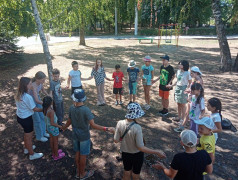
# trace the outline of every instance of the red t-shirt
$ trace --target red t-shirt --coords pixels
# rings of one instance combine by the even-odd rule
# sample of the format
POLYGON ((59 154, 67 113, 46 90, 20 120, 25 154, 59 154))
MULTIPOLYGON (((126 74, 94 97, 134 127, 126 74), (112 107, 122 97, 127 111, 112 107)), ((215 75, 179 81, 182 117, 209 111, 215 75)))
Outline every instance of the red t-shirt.
POLYGON ((122 79, 124 76, 123 72, 114 72, 112 76, 113 79, 114 77, 114 83, 113 87, 116 88, 122 88, 122 79))

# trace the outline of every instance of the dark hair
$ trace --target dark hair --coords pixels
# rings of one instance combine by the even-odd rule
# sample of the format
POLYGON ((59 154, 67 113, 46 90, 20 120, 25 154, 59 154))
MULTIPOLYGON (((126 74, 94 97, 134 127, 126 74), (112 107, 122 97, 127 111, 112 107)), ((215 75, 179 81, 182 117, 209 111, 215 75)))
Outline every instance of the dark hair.
POLYGON ((46 78, 46 76, 44 72, 40 71, 38 71, 35 75, 35 76, 36 77, 32 78, 32 82, 34 82, 38 79, 42 79, 46 78))
POLYGON ((204 98, 204 90, 201 84, 199 83, 194 83, 191 87, 191 91, 196 90, 200 90, 200 94, 197 99, 196 104, 200 104, 200 101, 203 96, 204 98))
POLYGON ((60 74, 60 71, 56 68, 52 70, 52 73, 53 75, 60 74))
POLYGON ((188 71, 189 67, 189 62, 185 60, 180 61, 178 64, 181 64, 183 66, 183 70, 186 71, 188 71))
POLYGON ((222 120, 221 110, 222 112, 222 106, 221 101, 217 98, 214 97, 214 98, 209 99, 208 102, 209 103, 211 107, 215 107, 216 109, 216 111, 218 111, 220 115, 220 116, 222 120))
POLYGON ((47 111, 47 110, 51 105, 53 101, 53 109, 55 112, 55 104, 52 98, 53 97, 47 96, 43 98, 43 105, 42 103, 43 111, 43 112, 46 117, 47 111))
POLYGON ((120 67, 120 65, 118 63, 116 66, 115 64, 115 69, 119 69, 120 67))
POLYGON ((73 68, 74 65, 78 65, 78 62, 76 61, 73 61, 71 64, 73 68))
POLYGON ((19 81, 18 89, 15 99, 16 101, 20 101, 21 100, 21 96, 25 93, 29 92, 28 91, 27 85, 30 83, 31 79, 27 77, 21 77, 21 79, 19 81))

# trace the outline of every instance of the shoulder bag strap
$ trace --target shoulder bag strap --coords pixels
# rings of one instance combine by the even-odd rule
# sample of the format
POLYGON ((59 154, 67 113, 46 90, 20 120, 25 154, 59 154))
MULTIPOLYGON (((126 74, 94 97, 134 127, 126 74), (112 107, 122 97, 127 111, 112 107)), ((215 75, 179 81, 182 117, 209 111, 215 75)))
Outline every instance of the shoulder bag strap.
POLYGON ((127 133, 130 129, 135 123, 136 122, 132 122, 126 129, 124 133, 120 138, 120 141, 122 141, 122 140, 127 133))

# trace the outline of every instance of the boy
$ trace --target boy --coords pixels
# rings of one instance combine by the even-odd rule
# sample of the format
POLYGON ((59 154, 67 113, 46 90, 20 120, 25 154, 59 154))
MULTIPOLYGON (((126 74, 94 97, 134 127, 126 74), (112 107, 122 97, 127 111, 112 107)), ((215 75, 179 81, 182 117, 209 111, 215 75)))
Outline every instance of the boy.
POLYGON ((115 94, 116 101, 115 105, 121 104, 120 105, 124 104, 122 102, 122 93, 123 95, 122 88, 122 81, 124 81, 124 75, 122 71, 121 73, 120 67, 121 66, 117 64, 115 67, 115 71, 116 70, 113 74, 112 77, 114 80, 113 90, 113 94, 115 94), (120 96, 120 103, 118 103, 118 93, 120 96))
POLYGON ((61 72, 57 69, 53 69, 52 72, 53 79, 52 80, 50 83, 50 96, 54 98, 53 99, 55 104, 56 111, 55 112, 58 120, 57 124, 62 126, 62 123, 64 115, 64 108, 63 103, 62 92, 61 83, 59 79, 60 73, 61 72))
POLYGON ((154 168, 160 170, 164 170, 162 171, 166 174, 165 175, 172 179, 177 180, 203 180, 203 172, 207 172, 207 173, 211 174, 213 170, 213 167, 211 159, 206 151, 202 150, 201 151, 197 151, 196 147, 197 141, 197 135, 191 130, 185 130, 180 133, 181 140, 181 145, 185 147, 185 152, 176 154, 173 159, 169 169, 166 168, 163 164, 164 163, 160 163, 153 165, 154 168))
POLYGON ((169 59, 170 59, 168 55, 164 55, 166 56, 161 57, 163 65, 160 68, 160 76, 152 83, 154 83, 160 79, 159 91, 159 95, 162 99, 162 103, 163 109, 158 113, 164 116, 168 114, 169 100, 169 91, 172 89, 166 86, 173 83, 172 82, 175 77, 175 74, 174 69, 169 63, 169 59))
POLYGON ((130 97, 130 101, 129 103, 135 102, 136 96, 137 83, 139 82, 140 71, 139 68, 135 67, 136 65, 135 61, 133 60, 131 60, 128 65, 128 69, 127 69, 129 80, 129 89, 130 97))
POLYGON ((85 93, 83 89, 76 89, 73 94, 72 97, 74 104, 70 106, 69 113, 69 118, 66 124, 61 128, 65 130, 72 124, 73 133, 72 131, 73 142, 73 148, 76 153, 75 159, 76 161, 77 171, 76 178, 81 179, 86 179, 90 177, 94 174, 94 170, 85 171, 86 163, 86 158, 88 154, 89 156, 90 150, 90 143, 91 145, 90 137, 90 133, 89 129, 90 127, 98 130, 107 131, 114 133, 115 131, 116 130, 112 127, 104 127, 94 123, 94 117, 91 111, 88 107, 83 104, 86 99, 85 93))

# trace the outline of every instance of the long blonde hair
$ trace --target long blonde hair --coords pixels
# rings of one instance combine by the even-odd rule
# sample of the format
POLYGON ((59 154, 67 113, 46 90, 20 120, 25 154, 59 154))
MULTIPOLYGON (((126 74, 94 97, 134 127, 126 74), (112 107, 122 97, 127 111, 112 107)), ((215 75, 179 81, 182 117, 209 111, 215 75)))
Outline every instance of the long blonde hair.
POLYGON ((27 77, 21 77, 21 79, 19 81, 18 90, 16 95, 15 98, 16 101, 20 101, 23 94, 28 92, 27 84, 28 85, 30 83, 31 79, 27 77))

